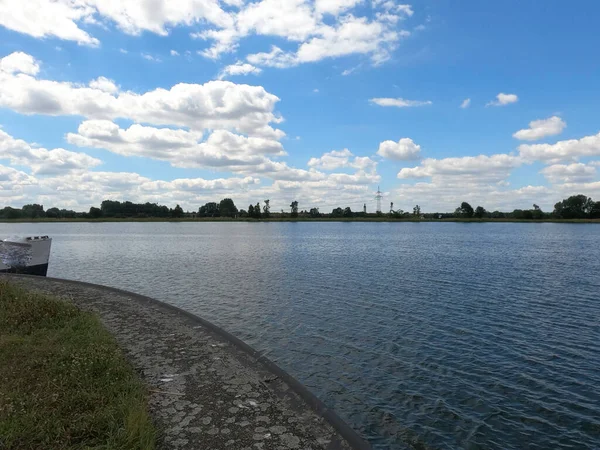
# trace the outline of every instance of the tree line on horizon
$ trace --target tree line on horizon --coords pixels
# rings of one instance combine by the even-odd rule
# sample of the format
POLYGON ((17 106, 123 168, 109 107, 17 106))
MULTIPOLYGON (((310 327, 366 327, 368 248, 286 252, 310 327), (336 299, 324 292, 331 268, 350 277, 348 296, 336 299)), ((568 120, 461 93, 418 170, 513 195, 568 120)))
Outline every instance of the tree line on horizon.
POLYGON ((321 213, 317 207, 300 211, 298 201, 292 201, 289 212, 271 213, 270 200, 249 205, 247 209, 238 209, 231 198, 222 199, 219 203, 209 202, 199 208, 197 212, 185 212, 179 204, 172 208, 154 203, 135 203, 127 201, 104 200, 99 207, 91 207, 87 213, 53 207, 46 210, 39 204, 28 204, 19 209, 7 206, 0 210, 0 219, 36 219, 40 218, 61 219, 84 218, 96 219, 105 218, 172 218, 177 219, 185 217, 214 218, 220 217, 231 218, 268 219, 272 217, 311 218, 338 218, 385 217, 400 219, 450 219, 454 218, 469 219, 508 219, 531 220, 556 219, 600 219, 600 201, 594 201, 589 197, 581 194, 575 195, 556 203, 552 212, 545 212, 535 203, 531 209, 526 210, 516 209, 511 212, 488 211, 482 206, 472 207, 468 202, 464 202, 451 213, 422 213, 420 205, 416 205, 412 211, 394 210, 392 202, 388 213, 371 213, 352 211, 350 207, 336 207, 329 213, 321 213))

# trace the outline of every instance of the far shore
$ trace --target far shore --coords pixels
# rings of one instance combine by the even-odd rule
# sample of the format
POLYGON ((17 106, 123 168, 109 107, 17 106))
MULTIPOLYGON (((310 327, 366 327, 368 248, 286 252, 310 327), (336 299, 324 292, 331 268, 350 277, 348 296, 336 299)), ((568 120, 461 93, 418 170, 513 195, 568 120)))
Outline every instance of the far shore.
POLYGON ((495 219, 489 218, 480 219, 474 218, 465 219, 463 218, 451 218, 435 219, 425 218, 421 219, 415 218, 395 218, 383 216, 379 217, 333 218, 322 217, 318 218, 302 217, 293 218, 289 217, 273 217, 266 219, 217 217, 187 218, 137 218, 133 217, 125 218, 99 218, 95 219, 85 218, 62 218, 10 219, 0 219, 0 223, 43 223, 66 222, 397 222, 401 223, 428 222, 454 222, 477 223, 589 223, 600 224, 600 219, 542 219, 538 220, 524 219, 500 218, 495 219))

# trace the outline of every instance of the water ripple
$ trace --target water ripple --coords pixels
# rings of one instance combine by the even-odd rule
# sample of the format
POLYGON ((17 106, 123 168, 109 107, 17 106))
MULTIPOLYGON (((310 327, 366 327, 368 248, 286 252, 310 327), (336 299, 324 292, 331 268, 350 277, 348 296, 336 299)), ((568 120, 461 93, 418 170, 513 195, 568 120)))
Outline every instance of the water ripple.
POLYGON ((458 224, 260 223, 256 224, 144 223, 78 224, 0 224, 3 234, 25 233, 53 235, 54 241, 49 275, 95 282, 128 289, 167 301, 207 318, 247 341, 293 374, 380 449, 599 449, 600 445, 600 255, 596 250, 600 236, 600 227, 592 225, 547 224, 458 224))

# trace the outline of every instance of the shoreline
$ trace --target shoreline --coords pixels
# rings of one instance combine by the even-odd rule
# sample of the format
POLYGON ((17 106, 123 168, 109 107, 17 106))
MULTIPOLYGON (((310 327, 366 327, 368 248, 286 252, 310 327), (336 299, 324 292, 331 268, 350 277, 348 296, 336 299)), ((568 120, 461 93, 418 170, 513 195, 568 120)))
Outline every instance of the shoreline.
POLYGON ((370 450, 371 446, 355 431, 302 384, 255 349, 219 327, 191 313, 165 302, 124 290, 80 281, 3 273, 0 277, 32 289, 67 299, 82 309, 98 314, 106 328, 114 335, 151 390, 151 405, 169 448, 194 449, 199 442, 212 449, 244 447, 261 441, 268 448, 295 449, 308 447, 332 450, 370 450))
POLYGON ((205 222, 210 223, 215 222, 220 223, 227 222, 250 223, 273 222, 314 222, 318 223, 327 222, 379 222, 402 223, 519 223, 561 223, 600 224, 600 219, 545 219, 537 220, 504 218, 500 219, 462 219, 456 218, 434 219, 399 219, 387 217, 379 217, 333 218, 275 218, 263 219, 241 218, 224 218, 216 217, 214 218, 181 218, 177 219, 171 218, 106 218, 92 219, 88 218, 56 219, 45 218, 35 219, 0 219, 0 223, 83 223, 87 222, 92 223, 127 222, 131 223, 136 222, 155 222, 166 223, 170 222, 201 223, 205 222))

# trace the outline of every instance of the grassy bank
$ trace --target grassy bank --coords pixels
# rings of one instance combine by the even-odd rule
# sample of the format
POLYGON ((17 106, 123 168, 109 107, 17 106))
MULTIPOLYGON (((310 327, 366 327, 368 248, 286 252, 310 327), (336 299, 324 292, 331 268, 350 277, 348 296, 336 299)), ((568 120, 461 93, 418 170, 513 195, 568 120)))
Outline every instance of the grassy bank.
POLYGON ((497 222, 504 223, 595 223, 600 224, 600 219, 544 219, 538 220, 503 218, 496 219, 458 218, 432 219, 396 218, 385 216, 377 217, 332 218, 318 218, 300 217, 296 218, 286 217, 282 218, 274 217, 267 219, 237 218, 239 219, 217 217, 215 218, 183 218, 179 219, 167 218, 105 218, 93 219, 85 218, 63 219, 51 219, 47 218, 31 219, 0 219, 0 223, 47 223, 70 222, 401 222, 458 222, 481 223, 493 223, 497 222))
POLYGON ((102 326, 95 316, 81 311, 69 303, 50 297, 32 293, 0 280, 0 448, 8 450, 35 449, 69 449, 126 450, 154 448, 155 432, 147 411, 147 400, 144 386, 123 356, 114 339, 102 326))

